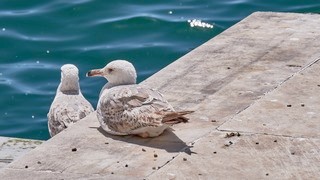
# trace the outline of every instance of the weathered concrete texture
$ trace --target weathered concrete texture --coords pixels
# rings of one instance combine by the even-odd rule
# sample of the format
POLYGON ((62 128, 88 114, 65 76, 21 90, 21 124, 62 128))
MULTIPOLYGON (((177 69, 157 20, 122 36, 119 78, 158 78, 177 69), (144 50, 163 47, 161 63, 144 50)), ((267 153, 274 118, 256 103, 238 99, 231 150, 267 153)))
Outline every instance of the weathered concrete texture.
POLYGON ((43 143, 42 142, 42 141, 26 139, 14 138, 4 137, 0 137, 0 169, 6 166, 14 160, 19 158, 28 152, 43 143))
POLYGON ((257 101, 245 111, 236 116, 221 126, 218 130, 227 130, 231 131, 234 130, 246 132, 263 133, 288 136, 319 138, 320 136, 320 82, 319 78, 320 72, 320 58, 311 65, 302 71, 296 74, 286 82, 284 83, 271 93, 257 101))
POLYGON ((13 163, 0 173, 0 177, 18 179, 18 174, 22 171, 31 176, 56 179, 56 173, 60 177, 85 178, 92 174, 96 178, 106 178, 171 179, 251 179, 270 178, 293 179, 298 178, 314 179, 320 176, 320 165, 319 132, 313 133, 319 126, 319 100, 316 77, 319 72, 318 63, 320 44, 320 15, 285 13, 265 13, 255 13, 183 57, 173 63, 142 83, 161 91, 173 105, 179 109, 191 109, 196 111, 190 116, 190 123, 174 125, 174 131, 166 131, 161 137, 146 139, 131 136, 117 137, 102 133, 94 113, 72 127, 61 133, 13 163), (242 135, 238 137, 224 138, 225 133, 229 131, 240 131, 242 135), (301 119, 295 120, 297 114, 301 119), (291 110, 286 104, 292 105, 291 110), (271 103, 279 103, 277 106, 271 103), (266 117, 272 117, 271 121, 266 117), (299 123, 303 125, 298 128, 299 123))
POLYGON ((198 153, 191 156, 182 154, 176 158, 171 162, 150 176, 149 179, 238 179, 317 179, 320 169, 319 147, 317 147, 320 143, 320 139, 316 139, 294 138, 277 136, 248 134, 241 134, 237 136, 226 138, 224 133, 218 132, 214 132, 194 143, 194 151, 198 153))
MULTIPOLYGON (((87 174, 66 173, 53 172, 49 170, 45 171, 32 171, 25 169, 7 169, 1 173, 1 179, 6 180, 16 179, 21 180, 35 180, 39 179, 44 180, 50 179, 59 180, 69 179, 76 180, 95 180, 102 179, 100 180, 111 179, 128 180, 128 176, 116 175, 107 175, 87 174)), ((132 179, 137 179, 135 178, 129 178, 132 179)))

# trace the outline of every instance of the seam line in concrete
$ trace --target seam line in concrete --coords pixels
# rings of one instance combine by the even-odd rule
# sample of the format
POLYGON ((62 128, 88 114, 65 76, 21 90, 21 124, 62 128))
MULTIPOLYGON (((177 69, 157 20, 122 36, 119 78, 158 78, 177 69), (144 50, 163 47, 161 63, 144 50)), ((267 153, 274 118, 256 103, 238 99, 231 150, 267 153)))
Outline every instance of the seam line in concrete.
POLYGON ((279 134, 265 133, 252 132, 244 131, 239 131, 233 130, 235 131, 227 130, 216 130, 219 132, 227 132, 225 133, 232 132, 239 132, 241 136, 241 133, 244 133, 245 136, 245 134, 252 135, 258 135, 273 136, 278 137, 291 138, 300 139, 298 138, 309 139, 320 139, 320 137, 311 137, 297 136, 283 135, 279 134))
POLYGON ((230 118, 225 121, 221 124, 216 127, 215 129, 219 131, 223 131, 223 129, 218 129, 227 122, 233 120, 235 116, 236 116, 247 109, 253 105, 258 101, 264 97, 268 94, 272 92, 280 87, 286 82, 300 73, 306 69, 310 67, 319 61, 320 61, 320 57, 318 57, 305 66, 303 67, 299 70, 288 77, 273 88, 270 90, 266 92, 261 96, 259 97, 255 100, 252 103, 241 110, 240 110, 236 113, 230 118))
POLYGON ((317 58, 305 66, 300 69, 300 70, 294 73, 290 76, 287 78, 273 89, 274 90, 269 91, 266 93, 264 94, 269 94, 267 93, 271 92, 279 87, 287 81, 292 78, 306 69, 310 67, 319 61, 320 61, 320 57, 317 58))

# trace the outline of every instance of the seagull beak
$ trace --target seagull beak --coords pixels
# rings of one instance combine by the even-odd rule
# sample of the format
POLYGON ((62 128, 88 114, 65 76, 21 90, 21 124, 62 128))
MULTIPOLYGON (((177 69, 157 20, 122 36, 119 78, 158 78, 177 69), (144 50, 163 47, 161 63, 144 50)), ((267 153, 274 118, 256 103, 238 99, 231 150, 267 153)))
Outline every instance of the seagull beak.
POLYGON ((88 77, 97 76, 103 76, 102 70, 100 69, 93 69, 95 70, 91 70, 86 73, 87 78, 88 77))

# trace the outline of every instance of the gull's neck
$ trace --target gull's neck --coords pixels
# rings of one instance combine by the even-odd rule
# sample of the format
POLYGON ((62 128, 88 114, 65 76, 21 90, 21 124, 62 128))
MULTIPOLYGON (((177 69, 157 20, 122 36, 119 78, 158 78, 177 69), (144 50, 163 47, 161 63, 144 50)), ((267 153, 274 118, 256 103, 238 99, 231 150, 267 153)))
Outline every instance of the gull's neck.
POLYGON ((66 81, 61 81, 61 82, 58 89, 59 89, 59 91, 65 94, 77 94, 81 93, 80 90, 80 88, 78 80, 67 80, 69 81, 64 80, 66 81))
POLYGON ((100 97, 104 91, 104 90, 111 89, 113 87, 124 85, 128 85, 137 84, 135 82, 131 82, 121 83, 115 83, 117 84, 113 83, 108 82, 108 83, 105 84, 101 90, 99 96, 100 97))

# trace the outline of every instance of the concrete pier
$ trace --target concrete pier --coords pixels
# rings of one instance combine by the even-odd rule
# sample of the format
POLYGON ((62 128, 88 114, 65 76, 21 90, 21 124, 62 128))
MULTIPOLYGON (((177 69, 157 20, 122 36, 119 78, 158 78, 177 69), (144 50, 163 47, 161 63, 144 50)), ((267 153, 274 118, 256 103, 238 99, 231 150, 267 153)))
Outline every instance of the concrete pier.
POLYGON ((318 179, 320 175, 320 21, 320 15, 288 13, 256 12, 222 33, 171 64, 141 83, 161 91, 170 102, 178 109, 196 110, 190 117, 190 122, 173 126, 171 131, 166 131, 161 137, 144 139, 131 136, 121 137, 108 135, 102 132, 94 113, 70 128, 44 143, 4 168, 0 173, 2 179, 78 179, 221 179, 318 179))

